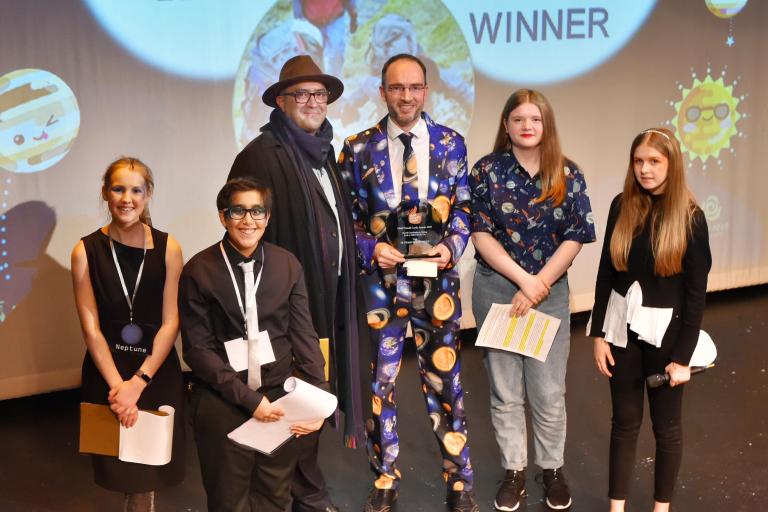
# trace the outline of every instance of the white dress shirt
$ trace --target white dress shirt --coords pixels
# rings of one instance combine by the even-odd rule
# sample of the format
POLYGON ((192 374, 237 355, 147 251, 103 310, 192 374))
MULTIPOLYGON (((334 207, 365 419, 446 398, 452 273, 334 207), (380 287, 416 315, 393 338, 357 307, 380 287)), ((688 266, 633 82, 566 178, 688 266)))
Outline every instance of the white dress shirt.
MULTIPOLYGON (((416 156, 418 188, 419 198, 426 200, 428 196, 429 178, 429 133, 424 118, 420 118, 417 124, 409 131, 413 136, 411 143, 416 156)), ((402 193, 402 184, 404 145, 398 136, 405 132, 389 118, 387 122, 388 150, 395 197, 399 204, 402 193)))

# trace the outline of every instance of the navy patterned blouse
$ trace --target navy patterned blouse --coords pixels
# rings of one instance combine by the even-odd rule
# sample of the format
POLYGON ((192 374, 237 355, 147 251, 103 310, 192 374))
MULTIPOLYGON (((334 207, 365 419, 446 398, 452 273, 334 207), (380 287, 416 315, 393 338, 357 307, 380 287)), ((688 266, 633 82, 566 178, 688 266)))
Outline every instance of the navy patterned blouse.
MULTIPOLYGON (((551 199, 538 203, 533 202, 541 195, 541 180, 538 174, 533 179, 519 163, 512 152, 493 152, 480 159, 471 170, 469 181, 471 190, 472 232, 488 232, 499 241, 513 259, 528 273, 537 275, 562 242, 568 240, 584 243, 594 242, 596 238, 592 211, 583 174, 571 161, 564 167, 567 195, 560 205, 553 207, 551 199)), ((476 253, 476 260, 487 266, 480 255, 476 253)))

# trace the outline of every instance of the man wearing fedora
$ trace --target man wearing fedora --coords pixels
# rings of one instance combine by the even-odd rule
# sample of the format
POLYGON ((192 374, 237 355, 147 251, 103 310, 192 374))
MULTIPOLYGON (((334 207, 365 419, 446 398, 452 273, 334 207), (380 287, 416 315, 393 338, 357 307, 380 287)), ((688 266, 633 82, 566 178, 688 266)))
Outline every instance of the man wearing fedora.
MULTIPOLYGON (((228 179, 250 176, 263 182, 273 190, 272 220, 267 227, 263 239, 291 251, 303 266, 311 315, 326 361, 326 374, 333 392, 339 397, 339 409, 345 415, 344 434, 346 446, 355 447, 364 439, 361 400, 359 334, 367 334, 367 326, 360 324, 357 285, 357 262, 349 193, 340 179, 332 145, 333 129, 326 117, 327 105, 340 97, 345 87, 339 79, 323 73, 309 55, 298 55, 286 61, 280 72, 279 81, 265 90, 262 99, 265 104, 274 108, 266 125, 261 128, 261 133, 235 157, 228 179)), ((302 437, 299 460, 292 485, 293 512, 324 512, 338 510, 331 502, 317 458, 319 432, 302 437)))

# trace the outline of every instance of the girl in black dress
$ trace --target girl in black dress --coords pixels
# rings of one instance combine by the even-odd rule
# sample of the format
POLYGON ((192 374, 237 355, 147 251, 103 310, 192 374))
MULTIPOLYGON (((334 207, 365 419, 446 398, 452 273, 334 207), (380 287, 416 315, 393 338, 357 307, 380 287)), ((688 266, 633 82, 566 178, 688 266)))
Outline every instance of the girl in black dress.
POLYGON ((654 512, 668 512, 682 456, 682 385, 690 379, 690 361, 698 339, 704 309, 707 278, 711 263, 706 220, 686 184, 680 147, 673 133, 665 128, 643 130, 633 141, 623 192, 614 199, 610 209, 595 291, 595 302, 588 334, 594 337, 594 358, 599 371, 609 378, 613 411, 609 466, 610 512, 623 512, 634 465, 636 443, 643 413, 645 378, 651 374, 666 373, 670 375, 670 385, 648 390, 649 408, 656 440, 654 512))
POLYGON ((180 247, 172 237, 150 226, 147 206, 153 190, 153 181, 150 169, 138 159, 125 157, 110 164, 103 177, 102 195, 111 216, 111 222, 81 240, 72 251, 72 272, 76 303, 87 350, 82 368, 82 399, 86 402, 108 405, 124 427, 132 427, 137 421, 139 409, 155 409, 164 404, 175 408, 172 461, 163 467, 123 462, 114 457, 92 456, 95 482, 104 488, 125 493, 125 511, 154 511, 154 491, 180 483, 184 475, 183 413, 183 385, 179 360, 173 345, 178 331, 177 291, 179 276, 183 265, 180 247))

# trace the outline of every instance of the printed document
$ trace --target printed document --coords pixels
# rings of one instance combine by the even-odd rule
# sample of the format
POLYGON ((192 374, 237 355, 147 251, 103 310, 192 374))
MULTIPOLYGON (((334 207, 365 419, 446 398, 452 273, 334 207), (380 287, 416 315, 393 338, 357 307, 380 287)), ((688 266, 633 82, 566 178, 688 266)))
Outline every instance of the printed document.
POLYGON ((478 335, 475 345, 509 351, 534 358, 544 362, 547 356, 560 325, 561 320, 531 308, 525 316, 516 317, 512 316, 512 304, 492 304, 489 312, 478 335))

